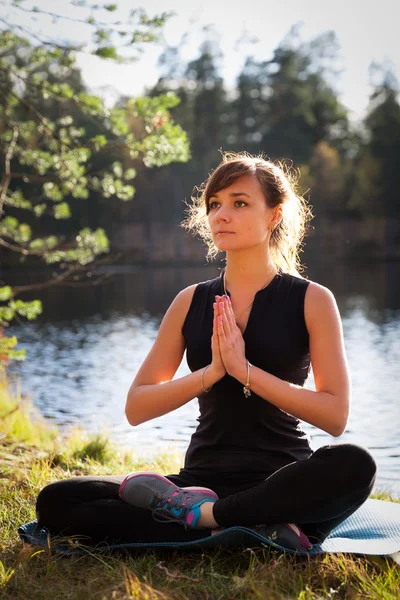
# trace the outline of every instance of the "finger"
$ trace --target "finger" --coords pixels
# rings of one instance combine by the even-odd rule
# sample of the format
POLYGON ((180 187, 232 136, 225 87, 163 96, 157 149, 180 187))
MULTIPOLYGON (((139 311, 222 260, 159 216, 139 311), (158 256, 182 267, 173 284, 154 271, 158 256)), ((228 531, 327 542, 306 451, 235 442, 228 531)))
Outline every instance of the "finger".
POLYGON ((213 305, 214 311, 214 320, 215 322, 220 313, 219 306, 217 302, 216 301, 213 305))
POLYGON ((226 301, 222 301, 219 306, 220 308, 221 314, 223 317, 223 322, 225 331, 227 335, 228 335, 233 332, 233 327, 232 320, 230 316, 228 310, 227 303, 226 301))
POLYGON ((218 330, 219 342, 223 344, 226 340, 226 333, 224 327, 224 318, 223 316, 219 316, 218 319, 218 330))
POLYGON ((229 297, 225 297, 227 298, 225 302, 224 303, 225 311, 231 331, 233 331, 236 325, 236 321, 231 302, 229 297))
POLYGON ((218 346, 218 316, 220 316, 216 313, 214 314, 213 323, 213 334, 216 345, 218 346))

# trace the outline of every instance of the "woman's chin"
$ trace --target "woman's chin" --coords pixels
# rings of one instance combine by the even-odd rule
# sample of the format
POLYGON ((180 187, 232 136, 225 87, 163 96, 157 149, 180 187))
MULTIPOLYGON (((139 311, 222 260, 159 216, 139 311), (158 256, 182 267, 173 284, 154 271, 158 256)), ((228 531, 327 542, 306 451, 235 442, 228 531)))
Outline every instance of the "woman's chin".
POLYGON ((227 249, 236 249, 237 245, 237 241, 230 239, 228 237, 223 239, 218 239, 214 241, 214 245, 219 249, 217 250, 223 251, 227 249))

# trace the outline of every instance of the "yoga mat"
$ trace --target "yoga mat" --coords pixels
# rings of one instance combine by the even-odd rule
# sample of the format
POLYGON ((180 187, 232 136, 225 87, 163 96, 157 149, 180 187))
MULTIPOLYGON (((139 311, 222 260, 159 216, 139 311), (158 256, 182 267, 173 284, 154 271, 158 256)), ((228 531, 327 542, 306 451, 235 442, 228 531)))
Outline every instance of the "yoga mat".
MULTIPOLYGON (((400 548, 400 503, 372 499, 368 499, 355 513, 334 529, 326 540, 320 544, 314 544, 311 550, 302 552, 295 552, 300 555, 314 555, 332 552, 337 553, 350 553, 366 555, 390 555, 398 563, 400 548)), ((213 548, 224 546, 231 548, 238 547, 270 547, 294 554, 295 551, 287 549, 277 544, 246 527, 237 526, 226 529, 214 535, 193 541, 183 542, 168 542, 140 543, 136 542, 101 546, 81 546, 75 547, 67 542, 63 544, 59 537, 56 544, 51 538, 45 528, 39 527, 36 520, 19 527, 17 531, 24 542, 45 547, 51 544, 52 549, 68 554, 81 554, 89 552, 129 548, 146 549, 152 548, 199 549, 213 548)))

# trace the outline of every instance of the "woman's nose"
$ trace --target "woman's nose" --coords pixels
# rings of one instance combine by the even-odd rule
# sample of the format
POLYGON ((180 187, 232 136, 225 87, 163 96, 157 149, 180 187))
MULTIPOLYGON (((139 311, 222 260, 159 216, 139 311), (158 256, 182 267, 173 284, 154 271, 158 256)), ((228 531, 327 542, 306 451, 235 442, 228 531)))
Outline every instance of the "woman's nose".
POLYGON ((229 210, 223 207, 222 207, 218 210, 217 215, 217 222, 220 221, 229 221, 230 219, 230 217, 229 210))

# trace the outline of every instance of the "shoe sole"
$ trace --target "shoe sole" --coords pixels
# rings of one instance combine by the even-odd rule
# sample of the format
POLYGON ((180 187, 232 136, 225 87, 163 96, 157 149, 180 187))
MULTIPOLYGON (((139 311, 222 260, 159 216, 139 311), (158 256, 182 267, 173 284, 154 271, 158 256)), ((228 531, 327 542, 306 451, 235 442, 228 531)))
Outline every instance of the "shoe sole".
POLYGON ((218 495, 214 491, 210 489, 205 487, 195 486, 182 487, 178 486, 171 481, 167 478, 158 474, 151 472, 140 472, 127 475, 120 485, 118 493, 120 498, 123 499, 122 494, 128 482, 137 477, 149 476, 155 477, 176 488, 177 490, 182 489, 191 490, 195 492, 208 492, 215 497, 215 501, 219 499, 218 495))

